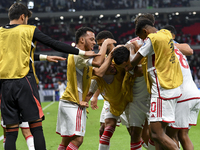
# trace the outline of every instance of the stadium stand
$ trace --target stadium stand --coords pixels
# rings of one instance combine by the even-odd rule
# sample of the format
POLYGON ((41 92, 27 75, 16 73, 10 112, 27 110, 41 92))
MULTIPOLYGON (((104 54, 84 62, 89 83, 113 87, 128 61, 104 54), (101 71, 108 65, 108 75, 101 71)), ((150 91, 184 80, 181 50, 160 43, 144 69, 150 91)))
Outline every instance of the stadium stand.
MULTIPOLYGON (((199 52, 200 50, 200 10, 199 12, 200 1, 196 0, 108 0, 54 0, 21 0, 20 2, 28 6, 33 12, 33 16, 28 23, 38 26, 37 27, 42 31, 53 38, 70 44, 75 41, 75 31, 82 26, 88 26, 94 29, 96 33, 103 30, 108 30, 112 32, 118 44, 122 44, 135 37, 134 22, 135 17, 141 13, 150 13, 154 14, 156 21, 155 25, 158 29, 167 24, 175 25, 177 32, 176 40, 181 43, 189 43, 195 51, 193 56, 189 57, 188 58, 195 82, 200 88, 200 56, 199 52)), ((54 90, 53 89, 57 88, 57 80, 62 79, 66 82, 66 72, 67 70, 66 65, 67 61, 58 63, 40 62, 36 62, 36 70, 40 82, 41 88, 54 90)), ((14 1, 12 0, 0 0, 0 16, 1 20, 0 25, 4 25, 8 22, 7 17, 7 11, 9 7, 14 1)), ((38 42, 36 52, 40 53, 58 55, 63 55, 60 53, 55 53, 49 48, 39 43, 38 42)), ((68 57, 65 54, 64 57, 68 57)), ((97 50, 96 46, 95 50, 97 50)))

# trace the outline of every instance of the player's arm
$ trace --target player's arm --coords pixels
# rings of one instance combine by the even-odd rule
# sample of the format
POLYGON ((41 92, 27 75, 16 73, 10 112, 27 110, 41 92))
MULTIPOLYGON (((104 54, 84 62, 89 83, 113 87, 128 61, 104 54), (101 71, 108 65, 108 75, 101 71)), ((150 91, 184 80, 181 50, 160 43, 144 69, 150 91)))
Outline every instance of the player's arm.
MULTIPOLYGON (((141 47, 139 49, 133 57, 133 59, 131 61, 131 65, 134 67, 140 62, 142 58, 146 56, 153 51, 152 44, 150 39, 146 40, 145 44, 141 47)), ((134 45, 137 43, 132 43, 134 45)))
POLYGON ((99 52, 101 55, 97 56, 93 59, 92 66, 96 67, 100 67, 102 64, 105 58, 105 55, 107 51, 108 47, 108 45, 115 43, 116 43, 116 41, 112 39, 109 39, 109 38, 105 40, 104 41, 102 44, 102 46, 99 52))
POLYGON ((174 44, 184 55, 188 56, 193 55, 193 49, 191 49, 191 48, 187 43, 183 43, 179 44, 180 43, 174 43, 174 44))
MULTIPOLYGON (((85 99, 84 102, 88 104, 89 101, 96 91, 97 91, 98 87, 96 80, 92 79, 91 82, 88 94, 87 94, 85 99)), ((92 108, 93 109, 94 109, 98 108, 97 104, 95 108, 91 106, 92 108)))
POLYGON ((58 56, 52 56, 40 54, 34 54, 34 61, 43 61, 56 62, 57 64, 58 61, 62 61, 66 60, 66 58, 58 56))
POLYGON ((102 65, 98 68, 94 68, 93 70, 93 74, 100 77, 104 77, 103 76, 107 70, 112 60, 112 52, 110 53, 109 54, 106 58, 102 65))
POLYGON ((33 39, 33 41, 36 41, 41 42, 41 43, 50 47, 57 51, 65 53, 69 54, 68 53, 77 55, 81 55, 91 57, 101 55, 99 54, 95 54, 95 52, 93 51, 83 51, 73 47, 69 45, 59 41, 55 40, 43 33, 37 28, 36 28, 34 32, 33 39))

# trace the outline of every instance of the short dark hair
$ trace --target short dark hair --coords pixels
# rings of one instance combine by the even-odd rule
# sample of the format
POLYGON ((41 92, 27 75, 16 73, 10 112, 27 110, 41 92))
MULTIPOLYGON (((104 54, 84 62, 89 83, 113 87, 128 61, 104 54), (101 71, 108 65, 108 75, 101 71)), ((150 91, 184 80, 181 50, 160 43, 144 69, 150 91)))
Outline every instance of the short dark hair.
POLYGON ((96 37, 96 40, 107 39, 107 38, 114 39, 114 38, 113 34, 109 31, 106 30, 99 32, 96 37))
POLYGON ((19 19, 19 18, 22 14, 26 15, 24 16, 30 18, 32 16, 32 12, 24 5, 20 3, 13 3, 15 4, 11 5, 11 7, 10 7, 8 12, 8 16, 10 20, 14 20, 19 19))
POLYGON ((166 29, 170 31, 172 33, 176 35, 176 30, 174 26, 170 25, 166 25, 161 29, 166 29))
POLYGON ((148 19, 139 19, 136 25, 135 30, 136 35, 138 35, 145 26, 148 25, 153 27, 154 26, 152 22, 148 19))
POLYGON ((115 62, 117 65, 121 65, 123 62, 127 62, 129 59, 130 55, 130 51, 124 46, 119 46, 121 47, 116 48, 113 53, 113 58, 115 62))
POLYGON ((76 40, 75 38, 76 42, 75 40, 76 43, 77 45, 81 36, 85 36, 88 30, 89 31, 90 31, 94 33, 94 30, 89 27, 83 27, 79 28, 76 32, 75 35, 76 40))
POLYGON ((155 19, 153 15, 149 13, 145 13, 147 14, 142 14, 137 16, 135 19, 134 23, 137 24, 139 19, 149 19, 154 25, 155 23, 155 19))

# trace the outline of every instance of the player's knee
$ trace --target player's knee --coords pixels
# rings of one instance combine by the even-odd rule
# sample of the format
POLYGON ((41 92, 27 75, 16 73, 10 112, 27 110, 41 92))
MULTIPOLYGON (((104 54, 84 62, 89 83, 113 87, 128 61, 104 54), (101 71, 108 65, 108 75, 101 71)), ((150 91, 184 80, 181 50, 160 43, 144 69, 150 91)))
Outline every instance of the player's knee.
POLYGON ((76 144, 79 148, 83 142, 83 137, 81 136, 79 137, 78 137, 75 139, 76 143, 76 144))
POLYGON ((104 130, 104 126, 102 125, 99 130, 100 137, 102 135, 103 135, 104 130))

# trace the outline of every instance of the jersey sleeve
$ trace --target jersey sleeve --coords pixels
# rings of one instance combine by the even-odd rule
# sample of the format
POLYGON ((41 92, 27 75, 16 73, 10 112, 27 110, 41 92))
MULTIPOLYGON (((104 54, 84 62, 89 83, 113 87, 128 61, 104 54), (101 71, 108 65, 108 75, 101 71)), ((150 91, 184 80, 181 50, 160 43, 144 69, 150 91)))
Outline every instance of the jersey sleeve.
POLYGON ((146 41, 138 51, 143 57, 145 57, 150 54, 154 53, 151 41, 152 40, 148 39, 146 41))

